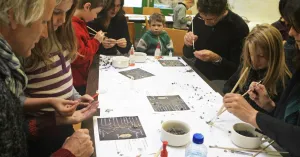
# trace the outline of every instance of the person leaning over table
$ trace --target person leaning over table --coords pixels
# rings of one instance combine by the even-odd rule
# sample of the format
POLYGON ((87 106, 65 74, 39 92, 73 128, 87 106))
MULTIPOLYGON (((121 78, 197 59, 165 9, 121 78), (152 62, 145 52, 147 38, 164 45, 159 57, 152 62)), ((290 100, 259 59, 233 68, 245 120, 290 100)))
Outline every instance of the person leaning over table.
MULTIPOLYGON (((223 101, 225 106, 229 112, 233 114, 239 118, 243 121, 249 123, 255 127, 258 128, 266 135, 277 142, 278 144, 289 152, 291 156, 300 156, 300 106, 300 65, 298 67, 285 91, 284 92, 280 100, 276 105, 269 97, 267 91, 263 85, 257 85, 257 87, 255 82, 251 84, 250 89, 250 98, 256 102, 256 104, 270 112, 274 112, 273 117, 267 114, 262 113, 257 111, 250 106, 247 102, 241 95, 237 94, 225 94, 223 101)), ((298 54, 299 56, 300 48, 300 0, 289 0, 284 10, 284 19, 292 26, 289 32, 289 35, 294 37, 298 46, 298 54)), ((300 62, 299 57, 298 55, 297 61, 298 65, 300 62)))
MULTIPOLYGON (((34 98, 36 99, 57 97, 63 99, 72 100, 76 102, 92 102, 94 99, 87 94, 82 96, 76 91, 73 85, 73 79, 71 69, 71 61, 73 61, 77 53, 76 37, 72 28, 72 19, 74 11, 76 10, 77 0, 57 0, 57 3, 53 12, 52 19, 49 23, 48 28, 49 38, 40 40, 32 50, 32 54, 23 61, 24 70, 28 79, 28 84, 24 91, 26 98, 34 98)), ((91 117, 96 111, 98 104, 97 100, 91 107, 87 107, 77 110, 67 116, 61 116, 60 114, 56 114, 56 111, 49 109, 40 110, 38 113, 29 111, 25 114, 26 121, 28 122, 31 129, 27 139, 29 148, 28 153, 30 157, 50 156, 55 150, 60 148, 63 144, 66 138, 70 136, 74 133, 73 124, 77 124, 91 117), (37 126, 48 124, 52 124, 53 121, 57 122, 52 125, 43 127, 31 127, 30 124, 35 123, 40 124, 37 126)))
MULTIPOLYGON (((23 93, 23 89, 27 83, 27 77, 21 69, 21 64, 17 57, 18 56, 27 57, 31 54, 31 50, 39 40, 41 38, 48 38, 47 26, 47 22, 51 20, 51 16, 55 5, 55 0, 0 0, 0 90, 0 151, 2 157, 26 157, 27 155, 26 135, 23 127, 24 116, 23 118, 24 107, 21 103, 19 97, 23 93)), ((90 156, 94 149, 87 130, 79 130, 67 139, 60 149, 53 154, 52 157, 61 157, 90 156)))
MULTIPOLYGON (((93 29, 97 31, 103 30, 102 31, 107 33, 106 37, 102 43, 102 45, 99 49, 97 53, 99 54, 110 55, 117 55, 119 51, 122 54, 126 54, 128 53, 130 49, 132 44, 130 40, 127 22, 123 10, 124 0, 107 0, 106 6, 98 15, 97 19, 94 20, 88 23, 87 25, 93 29)), ((95 34, 95 32, 91 30, 89 30, 90 35, 91 34, 95 34)))
POLYGON ((187 25, 188 21, 191 21, 192 19, 192 17, 190 16, 186 17, 186 10, 190 9, 194 4, 195 3, 194 0, 184 0, 183 2, 179 2, 175 8, 174 7, 173 14, 173 27, 176 29, 188 29, 187 25))
POLYGON ((199 12, 193 20, 193 24, 190 26, 189 31, 184 38, 184 43, 183 52, 185 57, 190 58, 196 57, 195 67, 210 80, 226 80, 235 73, 238 67, 240 62, 240 57, 242 50, 244 38, 248 35, 249 29, 247 25, 243 19, 238 15, 234 13, 228 8, 228 4, 227 0, 198 0, 197 7, 199 12), (195 42, 195 50, 193 50, 193 38, 195 42))
MULTIPOLYGON (((232 90, 242 74, 247 68, 249 69, 241 80, 237 89, 234 93, 242 94, 248 91, 250 84, 255 81, 257 82, 261 81, 261 83, 265 85, 268 92, 271 98, 274 102, 278 102, 282 93, 286 87, 288 82, 292 75, 287 66, 283 46, 283 41, 280 32, 274 27, 268 24, 264 24, 255 26, 246 38, 241 58, 242 62, 237 71, 228 80, 225 84, 223 90, 224 93, 228 93, 232 90)), ((245 99, 249 102, 252 107, 257 110, 265 113, 266 111, 260 107, 253 101, 252 101, 248 95, 245 95, 245 99)))

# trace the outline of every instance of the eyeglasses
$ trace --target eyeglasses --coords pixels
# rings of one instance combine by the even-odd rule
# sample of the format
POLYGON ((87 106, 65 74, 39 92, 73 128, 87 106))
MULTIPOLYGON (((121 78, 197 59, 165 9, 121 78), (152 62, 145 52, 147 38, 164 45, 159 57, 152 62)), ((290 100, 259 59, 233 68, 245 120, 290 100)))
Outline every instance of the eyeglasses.
POLYGON ((222 16, 213 18, 207 19, 206 19, 202 17, 201 16, 200 14, 198 18, 204 21, 215 21, 221 17, 222 16))

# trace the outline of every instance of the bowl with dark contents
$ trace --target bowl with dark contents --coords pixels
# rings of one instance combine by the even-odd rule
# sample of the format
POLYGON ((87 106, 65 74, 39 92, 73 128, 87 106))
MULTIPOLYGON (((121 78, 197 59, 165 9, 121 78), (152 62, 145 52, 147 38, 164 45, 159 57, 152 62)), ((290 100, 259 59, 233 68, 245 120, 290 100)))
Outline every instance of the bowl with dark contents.
POLYGON ((254 127, 249 124, 243 123, 238 123, 234 125, 233 124, 233 128, 231 132, 231 141, 237 146, 243 148, 252 149, 259 148, 261 144, 267 141, 267 139, 264 139, 264 136, 258 132, 256 132, 254 127))
POLYGON ((189 143, 190 141, 190 128, 188 124, 184 122, 176 120, 171 120, 167 121, 166 120, 163 124, 162 122, 161 140, 164 141, 168 141, 168 145, 173 146, 180 147, 178 146, 183 146, 189 143))

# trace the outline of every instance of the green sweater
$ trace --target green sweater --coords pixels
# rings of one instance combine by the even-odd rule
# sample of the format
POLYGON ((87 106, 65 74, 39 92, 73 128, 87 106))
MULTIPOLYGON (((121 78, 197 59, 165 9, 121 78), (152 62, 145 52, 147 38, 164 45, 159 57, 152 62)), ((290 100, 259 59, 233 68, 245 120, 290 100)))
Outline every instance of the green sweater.
POLYGON ((160 35, 158 36, 154 34, 149 30, 142 36, 142 37, 139 42, 136 49, 137 52, 144 52, 148 55, 154 55, 155 50, 157 46, 158 42, 160 42, 161 48, 161 54, 162 56, 169 55, 169 52, 174 52, 173 47, 173 43, 166 31, 162 31, 160 35))

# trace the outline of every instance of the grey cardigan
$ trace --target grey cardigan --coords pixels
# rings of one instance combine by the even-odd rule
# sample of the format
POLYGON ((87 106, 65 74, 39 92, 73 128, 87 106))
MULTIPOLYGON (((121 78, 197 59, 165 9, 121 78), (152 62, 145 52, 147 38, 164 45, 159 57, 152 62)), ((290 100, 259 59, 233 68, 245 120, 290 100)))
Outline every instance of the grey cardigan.
POLYGON ((187 25, 188 19, 186 17, 186 11, 187 9, 185 4, 180 2, 174 9, 173 11, 174 15, 173 13, 173 18, 174 24, 173 22, 173 27, 177 29, 187 29, 187 25))

